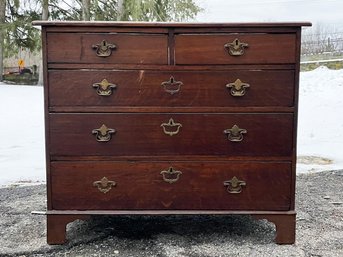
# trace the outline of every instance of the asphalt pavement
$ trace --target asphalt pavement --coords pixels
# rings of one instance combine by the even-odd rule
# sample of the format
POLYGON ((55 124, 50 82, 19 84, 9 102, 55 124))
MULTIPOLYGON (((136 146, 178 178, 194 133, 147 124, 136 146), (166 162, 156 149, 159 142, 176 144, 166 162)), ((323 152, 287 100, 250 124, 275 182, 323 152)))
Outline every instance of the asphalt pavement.
POLYGON ((43 257, 56 256, 81 257, 85 256, 156 257, 188 257, 255 256, 272 257, 283 256, 343 257, 343 170, 299 175, 297 179, 296 209, 297 213, 297 230, 296 243, 292 245, 278 245, 274 243, 275 226, 265 220, 255 220, 248 216, 235 216, 193 215, 181 216, 177 215, 163 216, 94 216, 89 221, 77 221, 67 225, 67 235, 68 241, 65 245, 51 246, 46 244, 46 223, 44 215, 32 215, 31 211, 44 211, 46 207, 46 198, 45 185, 26 186, 22 187, 15 185, 0 188, 0 256, 39 256, 43 257))

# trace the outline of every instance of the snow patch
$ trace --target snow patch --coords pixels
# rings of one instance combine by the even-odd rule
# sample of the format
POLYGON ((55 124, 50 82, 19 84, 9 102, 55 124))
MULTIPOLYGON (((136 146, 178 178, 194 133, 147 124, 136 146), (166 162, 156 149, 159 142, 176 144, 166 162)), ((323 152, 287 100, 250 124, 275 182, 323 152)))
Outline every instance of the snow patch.
POLYGON ((299 105, 298 128, 298 156, 315 156, 332 160, 332 163, 320 164, 315 161, 307 163, 301 163, 297 165, 297 173, 343 169, 343 100, 341 96, 343 95, 343 70, 331 70, 326 67, 322 66, 312 71, 300 73, 300 90, 299 105))
POLYGON ((43 87, 31 86, 7 85, 2 84, 0 87, 0 133, 1 137, 0 148, 0 185, 13 183, 20 181, 45 181, 45 159, 44 118, 43 87))
MULTIPOLYGON (((298 129, 298 156, 297 173, 304 173, 328 170, 343 169, 343 117, 342 113, 343 107, 343 70, 331 70, 323 66, 308 72, 300 72, 300 87, 298 129)), ((45 182, 45 160, 43 87, 31 86, 7 85, 0 83, 0 132, 1 136, 0 151, 0 185, 21 184, 28 181, 45 182)))

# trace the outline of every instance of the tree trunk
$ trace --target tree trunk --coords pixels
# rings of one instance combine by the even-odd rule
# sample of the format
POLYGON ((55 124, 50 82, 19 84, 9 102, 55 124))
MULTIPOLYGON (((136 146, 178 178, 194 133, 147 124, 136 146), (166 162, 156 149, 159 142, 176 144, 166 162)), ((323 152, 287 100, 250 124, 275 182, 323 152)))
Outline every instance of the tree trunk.
POLYGON ((0 0, 0 38, 0 81, 3 81, 3 58, 4 40, 4 33, 5 19, 6 1, 7 0, 0 0))
MULTIPOLYGON (((48 20, 49 12, 49 8, 48 10, 49 4, 49 0, 42 0, 42 20, 48 20)), ((39 74, 38 85, 43 86, 44 81, 43 80, 43 57, 42 55, 39 67, 39 74)))
POLYGON ((48 20, 49 12, 49 0, 42 0, 42 20, 48 20))
POLYGON ((117 21, 121 21, 123 16, 124 8, 124 0, 117 0, 117 21))
POLYGON ((90 0, 82 0, 82 19, 85 21, 89 21, 90 19, 90 0))

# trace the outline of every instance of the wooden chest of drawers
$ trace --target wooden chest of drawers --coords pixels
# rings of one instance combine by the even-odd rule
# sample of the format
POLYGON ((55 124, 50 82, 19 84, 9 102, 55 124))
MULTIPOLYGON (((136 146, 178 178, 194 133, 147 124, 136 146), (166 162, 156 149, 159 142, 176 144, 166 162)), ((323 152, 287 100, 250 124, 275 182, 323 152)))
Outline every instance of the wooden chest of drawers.
POLYGON ((295 239, 295 212, 294 208, 297 110, 301 26, 311 25, 307 23, 213 24, 167 23, 131 23, 35 22, 42 27, 44 63, 46 125, 47 179, 48 197, 47 236, 49 244, 59 244, 65 242, 65 225, 76 219, 85 219, 91 214, 249 214, 259 219, 264 217, 277 225, 276 243, 293 243, 295 239))

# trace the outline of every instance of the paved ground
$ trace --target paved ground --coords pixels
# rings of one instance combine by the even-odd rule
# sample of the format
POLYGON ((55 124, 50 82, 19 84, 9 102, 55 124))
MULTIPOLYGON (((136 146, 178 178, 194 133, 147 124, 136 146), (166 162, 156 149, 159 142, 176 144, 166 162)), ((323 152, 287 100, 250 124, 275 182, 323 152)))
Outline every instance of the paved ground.
POLYGON ((45 243, 45 216, 31 216, 31 210, 45 210, 45 187, 41 185, 37 186, 0 188, 0 256, 76 256, 111 256, 168 257, 185 256, 189 257, 252 256, 304 256, 308 257, 331 256, 343 257, 343 171, 332 171, 298 176, 297 185, 297 241, 295 245, 276 245, 273 241, 275 231, 273 224, 266 221, 256 221, 247 216, 167 216, 163 217, 145 216, 95 217, 86 222, 78 221, 68 225, 68 243, 61 246, 50 246, 45 243))

